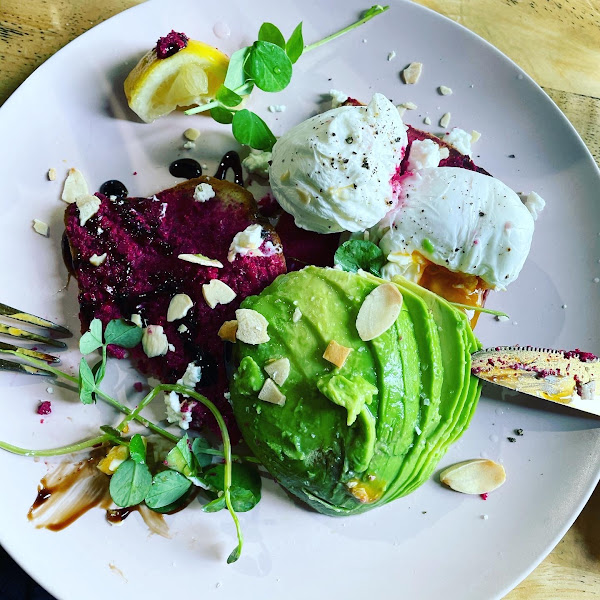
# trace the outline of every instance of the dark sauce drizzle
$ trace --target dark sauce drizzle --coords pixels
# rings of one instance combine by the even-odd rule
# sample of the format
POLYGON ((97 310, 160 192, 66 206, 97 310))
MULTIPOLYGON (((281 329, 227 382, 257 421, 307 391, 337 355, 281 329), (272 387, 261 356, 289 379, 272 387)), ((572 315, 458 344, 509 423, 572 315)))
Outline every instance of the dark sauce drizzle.
POLYGON ((120 198, 126 198, 128 195, 128 190, 122 182, 118 180, 107 180, 100 186, 99 191, 102 194, 108 197, 113 196, 120 198))
POLYGON ((241 162, 238 153, 234 151, 229 151, 222 158, 214 177, 218 179, 224 180, 229 169, 233 170, 234 178, 234 182, 238 185, 243 186, 244 184, 241 162))
POLYGON ((174 160, 169 167, 169 173, 175 177, 187 179, 193 179, 202 175, 202 169, 200 164, 195 159, 188 158, 174 160))

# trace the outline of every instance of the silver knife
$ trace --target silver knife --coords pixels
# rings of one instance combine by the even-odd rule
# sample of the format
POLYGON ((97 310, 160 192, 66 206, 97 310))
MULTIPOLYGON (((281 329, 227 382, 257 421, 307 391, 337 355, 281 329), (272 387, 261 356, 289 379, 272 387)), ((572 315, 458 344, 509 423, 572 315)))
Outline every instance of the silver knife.
POLYGON ((516 347, 497 347, 478 351, 472 354, 472 374, 486 381, 514 390, 600 416, 600 360, 595 355, 578 350, 570 351, 514 346, 516 347))

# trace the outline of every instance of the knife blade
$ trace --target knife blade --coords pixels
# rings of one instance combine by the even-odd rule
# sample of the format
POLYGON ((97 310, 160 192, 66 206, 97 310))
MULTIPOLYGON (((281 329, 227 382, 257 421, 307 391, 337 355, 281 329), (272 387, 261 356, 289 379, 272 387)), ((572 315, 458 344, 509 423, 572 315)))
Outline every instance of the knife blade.
POLYGON ((481 350, 472 354, 472 374, 481 379, 510 389, 600 416, 600 360, 592 354, 578 350, 569 351, 515 346, 513 347, 498 347, 481 350))

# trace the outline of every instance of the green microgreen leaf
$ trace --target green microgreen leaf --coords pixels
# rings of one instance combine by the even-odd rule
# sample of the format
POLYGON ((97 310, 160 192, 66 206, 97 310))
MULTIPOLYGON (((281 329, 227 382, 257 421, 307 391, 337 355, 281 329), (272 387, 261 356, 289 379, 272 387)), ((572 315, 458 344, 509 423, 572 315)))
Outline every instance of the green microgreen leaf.
POLYGON ((230 554, 227 559, 227 564, 231 564, 237 561, 239 558, 241 554, 241 546, 239 545, 234 548, 234 549, 230 554))
POLYGON ((272 43, 284 49, 286 48, 285 38, 281 32, 273 23, 266 22, 261 25, 258 35, 258 40, 272 43))
POLYGON ((146 464, 146 445, 143 438, 140 434, 135 434, 131 439, 129 443, 129 450, 131 459, 135 462, 141 464, 146 464))
POLYGON ((192 445, 192 452, 200 468, 204 468, 212 463, 212 454, 205 453, 204 450, 210 449, 210 445, 206 439, 201 437, 194 438, 192 445))
POLYGON ((382 251, 378 246, 371 242, 366 240, 348 240, 337 249, 334 256, 334 263, 346 271, 355 272, 359 269, 369 272, 377 276, 380 276, 381 269, 385 263, 385 257, 382 251))
POLYGON ((88 330, 80 339, 79 346, 81 354, 86 355, 98 349, 103 345, 102 338, 102 322, 98 319, 93 319, 88 330))
POLYGON ((165 462, 168 467, 182 474, 187 477, 196 475, 196 470, 194 462, 194 456, 192 452, 190 441, 186 433, 179 441, 176 445, 167 455, 165 462))
POLYGON ((110 441, 116 444, 122 445, 126 445, 128 443, 123 440, 121 436, 121 432, 115 428, 110 426, 105 425, 100 427, 101 431, 110 436, 110 441))
POLYGON ((94 402, 94 398, 93 394, 96 388, 94 376, 86 360, 82 357, 80 362, 79 371, 79 378, 78 385, 80 401, 84 404, 91 404, 94 402))
MULTIPOLYGON (((261 481, 260 476, 256 467, 246 464, 240 464, 234 463, 232 466, 232 481, 230 490, 231 500, 234 510, 238 512, 245 512, 250 510, 260 501, 261 495, 261 481)), ((224 464, 218 464, 209 469, 205 474, 205 479, 216 491, 224 491, 224 464)))
POLYGON ((152 476, 146 464, 138 463, 131 459, 128 459, 119 466, 115 473, 111 477, 109 489, 112 500, 117 506, 124 507, 134 506, 141 503, 145 498, 149 491, 152 484, 152 476))
POLYGON ((217 90, 216 99, 222 104, 227 107, 235 107, 239 105, 242 101, 242 97, 230 89, 223 85, 217 90))
POLYGON ((304 49, 304 43, 302 29, 302 21, 294 30, 292 34, 289 39, 285 45, 285 51, 293 65, 303 53, 304 49))
POLYGON ((284 50, 279 46, 270 42, 260 41, 256 41, 253 45, 251 51, 245 64, 245 69, 248 76, 253 79, 257 87, 267 92, 277 92, 283 90, 291 81, 293 67, 291 61, 284 50))
POLYGON ((244 144, 259 150, 271 150, 276 141, 275 137, 264 121, 256 114, 246 109, 242 109, 234 114, 232 127, 233 135, 240 144, 244 144))
POLYGON ((221 106, 216 106, 210 110, 211 117, 219 123, 224 124, 228 124, 232 123, 234 117, 234 113, 228 109, 221 106))
POLYGON ((230 58, 226 76, 224 82, 224 86, 230 90, 234 90, 246 84, 248 79, 245 70, 245 63, 251 50, 251 47, 245 47, 234 52, 230 58))
POLYGON ((163 508, 173 504, 187 492, 192 484, 188 479, 178 472, 173 470, 167 470, 161 472, 154 476, 151 486, 145 497, 145 502, 148 507, 152 509, 163 508))
POLYGON ((386 11, 390 6, 374 5, 366 10, 362 15, 361 20, 367 20, 372 18, 386 11))
POLYGON ((216 498, 202 507, 202 511, 207 513, 211 513, 218 512, 226 508, 226 501, 224 495, 221 495, 216 498))
POLYGON ((132 348, 139 344, 141 340, 143 332, 142 328, 121 319, 117 320, 112 320, 107 324, 104 335, 106 344, 115 345, 124 348, 132 348))

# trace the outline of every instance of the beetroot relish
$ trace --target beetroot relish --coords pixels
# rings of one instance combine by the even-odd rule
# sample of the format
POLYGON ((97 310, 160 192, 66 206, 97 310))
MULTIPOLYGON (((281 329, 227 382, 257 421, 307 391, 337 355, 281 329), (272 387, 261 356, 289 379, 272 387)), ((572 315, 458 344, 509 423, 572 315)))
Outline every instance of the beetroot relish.
POLYGON ((52 410, 51 402, 49 401, 41 401, 37 409, 37 414, 42 415, 47 415, 51 414, 52 410))
POLYGON ((158 59, 163 59, 173 55, 187 46, 187 44, 189 39, 184 33, 172 31, 165 36, 158 39, 155 47, 158 59))
MULTIPOLYGON (((259 292, 286 269, 282 254, 261 257, 239 256, 231 263, 227 257, 229 246, 236 233, 257 222, 255 201, 247 191, 229 182, 203 177, 161 192, 152 198, 133 198, 111 201, 100 195, 102 202, 98 213, 81 228, 76 204, 66 208, 65 223, 79 286, 80 318, 84 332, 93 318, 100 318, 104 325, 113 318, 130 318, 132 314, 139 314, 144 324, 160 325, 175 349, 160 357, 148 358, 140 346, 127 351, 142 373, 157 377, 162 382, 173 383, 183 375, 188 364, 194 361, 202 367, 202 378, 196 389, 218 405, 235 439, 238 435, 229 404, 223 396, 228 387, 225 369, 224 346, 217 333, 223 322, 234 318, 242 298, 259 292), (215 278, 220 279, 238 294, 233 302, 210 309, 202 295, 202 285, 215 278), (171 297, 179 293, 187 293, 195 304, 184 318, 171 323, 165 321, 171 297), (178 259, 178 254, 199 253, 220 261, 224 268, 206 267, 178 259), (200 182, 212 185, 217 196, 206 202, 195 202, 192 195, 196 186, 200 182), (89 257, 107 253, 107 260, 97 268, 90 264, 89 257), (182 324, 187 330, 177 331, 182 324)), ((209 414, 201 404, 192 406, 192 427, 201 427, 209 414)), ((268 224, 262 223, 264 241, 279 244, 279 239, 268 224)))

